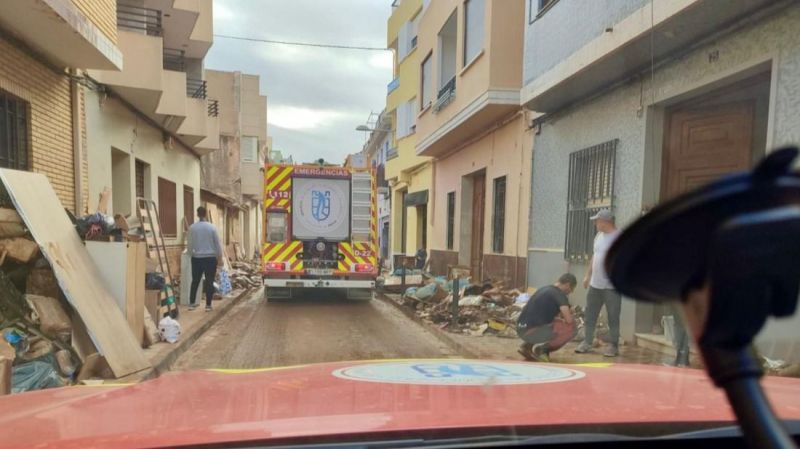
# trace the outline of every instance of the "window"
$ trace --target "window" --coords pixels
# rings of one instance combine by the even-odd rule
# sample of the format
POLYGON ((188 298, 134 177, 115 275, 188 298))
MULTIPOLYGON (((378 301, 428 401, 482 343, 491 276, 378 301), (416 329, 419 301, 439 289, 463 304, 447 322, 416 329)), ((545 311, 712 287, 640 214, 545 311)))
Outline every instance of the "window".
POLYGON ((22 170, 29 170, 30 143, 29 114, 30 108, 29 103, 4 92, 0 91, 0 167, 22 170))
POLYGON ((241 162, 249 162, 253 163, 258 162, 258 138, 253 136, 243 136, 241 140, 241 162))
POLYGON ((554 4, 559 0, 529 0, 528 8, 529 12, 529 18, 528 22, 529 24, 534 22, 536 18, 540 17, 542 15, 554 4))
POLYGON ((446 246, 448 250, 454 250, 454 232, 455 214, 455 210, 456 192, 449 192, 447 195, 447 223, 446 246))
POLYGON ((176 184, 168 180, 158 177, 158 212, 161 230, 165 237, 177 237, 177 214, 176 197, 177 193, 176 184))
POLYGON ((194 223, 194 217, 195 213, 194 208, 194 192, 192 187, 186 186, 184 184, 183 191, 184 220, 187 227, 194 223))
POLYGON ((610 141, 575 152, 570 155, 568 189, 567 221, 565 251, 565 259, 575 262, 586 261, 590 258, 593 250, 593 239, 596 231, 588 218, 598 210, 604 208, 613 209, 613 195, 615 176, 615 153, 618 140, 610 141))
POLYGON ((463 64, 466 65, 472 61, 479 54, 483 47, 484 41, 484 30, 485 0, 467 0, 465 4, 464 13, 464 21, 465 25, 464 30, 464 59, 463 64))
POLYGON ((433 99, 432 69, 432 53, 429 53, 423 61, 421 67, 421 79, 420 83, 421 93, 421 101, 420 110, 424 109, 432 103, 433 99))
POLYGON ((494 192, 492 226, 492 248, 494 253, 502 253, 504 250, 504 239, 506 191, 506 176, 494 178, 494 192))
POLYGON ((145 193, 145 185, 146 173, 149 165, 137 159, 135 162, 135 178, 136 198, 146 198, 145 193))
POLYGON ((400 139, 414 133, 415 129, 415 109, 416 99, 413 99, 408 102, 399 105, 396 110, 397 121, 396 130, 396 138, 400 139))

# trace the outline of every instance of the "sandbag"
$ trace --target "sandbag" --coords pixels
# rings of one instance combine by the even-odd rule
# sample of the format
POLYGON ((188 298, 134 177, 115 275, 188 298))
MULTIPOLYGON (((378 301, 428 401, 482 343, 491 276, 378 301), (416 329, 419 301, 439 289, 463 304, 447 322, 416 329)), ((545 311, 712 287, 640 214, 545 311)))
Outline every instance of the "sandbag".
POLYGON ((39 323, 40 330, 47 335, 53 337, 59 337, 63 335, 70 335, 72 328, 72 323, 70 319, 59 300, 49 297, 27 294, 25 298, 33 312, 32 318, 35 323, 39 323))

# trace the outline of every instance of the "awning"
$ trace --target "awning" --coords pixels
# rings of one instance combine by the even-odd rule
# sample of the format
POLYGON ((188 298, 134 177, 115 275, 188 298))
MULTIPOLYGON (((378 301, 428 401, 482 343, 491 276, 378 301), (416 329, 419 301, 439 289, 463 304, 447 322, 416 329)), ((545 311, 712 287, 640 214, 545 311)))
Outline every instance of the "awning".
POLYGON ((405 207, 409 207, 427 204, 428 200, 428 190, 418 191, 419 192, 408 193, 405 198, 404 205, 405 207))

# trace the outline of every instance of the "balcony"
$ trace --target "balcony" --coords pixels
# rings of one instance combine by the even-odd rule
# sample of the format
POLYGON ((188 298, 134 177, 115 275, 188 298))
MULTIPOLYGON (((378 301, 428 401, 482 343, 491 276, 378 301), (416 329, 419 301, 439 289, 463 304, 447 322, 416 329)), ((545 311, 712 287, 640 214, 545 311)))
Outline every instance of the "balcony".
POLYGON ((433 104, 432 109, 434 113, 438 113, 440 111, 449 104, 455 99, 456 87, 456 80, 455 75, 440 89, 438 93, 436 102, 433 104))
POLYGON ((387 95, 390 94, 397 89, 400 85, 400 77, 398 76, 390 82, 387 86, 387 95))
POLYGON ((205 100, 207 97, 207 84, 205 80, 199 79, 187 78, 186 85, 186 93, 188 97, 195 99, 200 99, 205 100))
POLYGON ((386 157, 386 161, 394 159, 398 157, 398 151, 397 147, 392 147, 387 150, 386 157))
POLYGON ((220 122, 218 117, 210 116, 205 117, 205 136, 195 147, 195 151, 202 156, 203 155, 210 153, 220 148, 220 122))
POLYGON ((208 116, 211 117, 218 117, 219 115, 219 100, 209 99, 208 102, 208 116))
POLYGON ((189 146, 195 146, 208 137, 208 122, 215 121, 217 125, 217 137, 219 133, 219 122, 218 118, 208 118, 208 108, 206 100, 201 98, 194 98, 186 97, 187 110, 187 114, 185 119, 177 131, 179 135, 189 146))
POLYGON ((123 57, 117 42, 103 33, 93 21, 82 13, 72 1, 32 1, 2 0, 0 4, 0 27, 5 29, 56 65, 63 67, 74 67, 103 70, 119 70, 123 68, 123 57))
POLYGON ((167 48, 163 48, 163 66, 164 70, 169 70, 173 71, 186 72, 186 66, 185 51, 177 49, 167 48))
POLYGON ((526 84, 522 90, 521 101, 529 108, 542 113, 554 112, 650 68, 652 61, 658 62, 675 55, 732 24, 772 7, 780 8, 783 4, 769 0, 728 0, 722 8, 715 0, 685 0, 681 1, 650 2, 640 1, 641 5, 629 2, 610 2, 585 6, 580 2, 560 2, 530 25, 528 32, 528 51, 525 56, 531 58, 526 65, 526 84), (569 41, 571 31, 576 28, 587 30, 585 39, 562 48, 543 48, 538 36, 547 36, 547 42, 569 41), (563 27, 564 17, 575 18, 572 28, 563 27))
POLYGON ((520 89, 522 85, 522 65, 525 21, 517 20, 524 15, 527 1, 511 0, 487 2, 483 23, 474 22, 471 29, 463 30, 458 26, 458 17, 464 17, 465 2, 456 0, 439 0, 430 2, 420 22, 418 51, 423 55, 432 54, 430 76, 424 89, 435 94, 426 97, 432 101, 430 109, 421 111, 416 120, 416 156, 440 156, 467 141, 486 128, 519 110, 520 89), (483 36, 472 43, 471 52, 467 57, 463 35, 483 36))
POLYGON ((152 36, 162 37, 163 33, 162 13, 160 10, 117 3, 117 29, 136 32, 152 36))
POLYGON ((162 38, 132 31, 118 30, 118 45, 125 57, 125 65, 121 71, 94 70, 89 71, 91 77, 103 84, 110 86, 118 95, 141 111, 148 113, 154 113, 158 107, 163 89, 162 66, 162 38))

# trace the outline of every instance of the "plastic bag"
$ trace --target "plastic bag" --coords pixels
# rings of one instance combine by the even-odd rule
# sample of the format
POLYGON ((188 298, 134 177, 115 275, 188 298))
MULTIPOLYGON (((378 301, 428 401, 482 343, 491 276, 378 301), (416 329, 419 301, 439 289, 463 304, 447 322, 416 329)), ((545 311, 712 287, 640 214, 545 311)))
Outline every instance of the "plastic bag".
POLYGON ((516 297, 515 302, 517 304, 521 304, 526 303, 529 301, 530 297, 531 296, 526 293, 522 293, 516 297))
POLYGON ((64 382, 55 369, 52 364, 41 361, 33 361, 13 367, 12 374, 12 385, 11 392, 15 394, 30 391, 64 386, 64 382))
POLYGON ((232 287, 229 275, 227 270, 221 270, 219 274, 220 293, 224 296, 232 291, 232 287))
POLYGON ((145 278, 145 288, 149 290, 161 290, 165 287, 166 283, 165 277, 160 273, 146 273, 145 278))
POLYGON ((178 321, 168 316, 161 319, 159 323, 159 333, 162 339, 170 343, 176 343, 180 337, 181 331, 181 327, 178 321))

